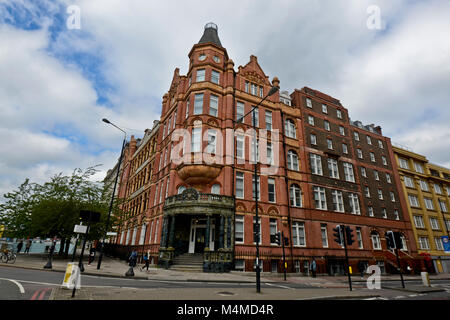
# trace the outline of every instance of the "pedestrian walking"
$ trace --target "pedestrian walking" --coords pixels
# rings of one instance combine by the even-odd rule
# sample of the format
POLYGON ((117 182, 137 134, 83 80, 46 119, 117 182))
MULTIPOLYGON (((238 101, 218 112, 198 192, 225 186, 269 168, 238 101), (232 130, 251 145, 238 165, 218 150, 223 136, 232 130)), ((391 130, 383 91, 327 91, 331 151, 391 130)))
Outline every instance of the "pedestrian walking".
POLYGON ((92 261, 93 262, 95 260, 95 256, 96 252, 95 248, 91 247, 93 246, 91 245, 89 253, 88 265, 90 265, 92 261))
POLYGON ((361 261, 359 261, 358 264, 358 271, 360 272, 361 278, 362 280, 364 277, 365 266, 364 263, 361 261))
POLYGON ((316 271, 317 267, 316 263, 315 258, 313 258, 311 263, 310 265, 310 269, 312 273, 312 277, 315 278, 316 276, 316 271))
POLYGON ((129 266, 133 268, 134 267, 136 267, 137 259, 137 252, 134 250, 133 250, 129 258, 129 266))
POLYGON ((143 255, 144 265, 140 268, 142 272, 144 268, 146 268, 148 272, 149 266, 149 258, 148 253, 146 253, 143 255))
POLYGON ((30 250, 32 244, 32 240, 30 239, 28 239, 25 249, 24 253, 29 253, 29 249, 30 250))
POLYGON ((17 246, 17 252, 18 254, 21 250, 23 246, 23 240, 20 240, 19 244, 17 246))

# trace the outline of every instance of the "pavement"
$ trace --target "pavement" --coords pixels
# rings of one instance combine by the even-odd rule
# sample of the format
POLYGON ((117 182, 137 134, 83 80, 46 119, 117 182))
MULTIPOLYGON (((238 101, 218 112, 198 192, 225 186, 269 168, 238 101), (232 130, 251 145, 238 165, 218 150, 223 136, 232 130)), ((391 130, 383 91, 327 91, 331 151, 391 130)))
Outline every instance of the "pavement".
MULTIPOLYGON (((377 297, 376 290, 368 290, 365 285, 367 278, 361 279, 359 275, 352 276, 353 291, 348 290, 348 278, 344 276, 319 275, 314 278, 300 274, 288 274, 285 282, 282 274, 261 272, 261 282, 268 284, 273 284, 273 288, 265 289, 263 294, 255 292, 254 288, 250 287, 242 288, 233 288, 232 292, 225 290, 221 295, 220 290, 208 288, 209 289, 195 289, 195 300, 225 299, 230 300, 237 299, 260 300, 271 299, 275 300, 310 299, 336 299, 377 297), (291 289, 289 284, 303 284, 313 288, 291 289), (287 284, 285 289, 280 283, 287 284)), ((255 273, 234 271, 218 274, 212 273, 177 271, 151 266, 148 271, 141 271, 139 267, 134 268, 135 275, 132 279, 144 279, 162 281, 208 282, 221 283, 255 283, 255 273)), ((110 300, 119 299, 137 299, 168 300, 177 299, 173 291, 162 288, 154 289, 106 288, 90 287, 77 290, 77 299, 106 299, 110 300)), ((52 270, 43 268, 47 261, 47 256, 40 254, 18 254, 17 261, 13 264, 0 263, 1 266, 16 268, 47 270, 51 272, 65 272, 67 265, 71 260, 65 260, 57 257, 52 260, 52 270)), ((85 271, 81 274, 104 277, 131 278, 124 275, 130 269, 126 261, 110 258, 105 256, 102 262, 101 269, 97 271, 97 260, 90 265, 84 260, 85 271)), ((51 294, 51 299, 65 299, 71 297, 71 290, 56 287, 51 294)), ((421 292, 430 292, 436 288, 419 286, 408 286, 406 291, 421 292)), ((450 279, 450 274, 429 275, 430 281, 450 279)), ((399 275, 381 275, 381 281, 400 281, 399 275)), ((189 295, 188 291, 193 289, 178 288, 179 296, 183 301, 189 295)), ((421 280, 420 275, 404 275, 404 280, 421 280)), ((391 289, 400 290, 396 287, 391 289)))

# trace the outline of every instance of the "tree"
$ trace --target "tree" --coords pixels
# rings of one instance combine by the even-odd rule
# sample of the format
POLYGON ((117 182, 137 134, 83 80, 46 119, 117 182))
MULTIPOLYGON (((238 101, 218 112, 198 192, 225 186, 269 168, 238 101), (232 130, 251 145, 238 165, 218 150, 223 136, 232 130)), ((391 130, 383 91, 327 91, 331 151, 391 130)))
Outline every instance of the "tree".
MULTIPOLYGON (((7 202, 0 206, 0 223, 5 225, 5 235, 12 237, 38 237, 48 238, 57 237, 61 239, 60 254, 64 251, 64 240, 67 240, 65 254, 68 255, 68 246, 70 239, 74 236, 73 227, 80 222, 79 210, 88 210, 100 212, 101 216, 100 222, 91 224, 91 228, 88 236, 89 240, 101 239, 105 231, 105 224, 108 212, 110 199, 104 185, 100 182, 92 181, 92 177, 99 171, 95 167, 90 167, 85 170, 75 169, 70 177, 60 173, 54 176, 47 182, 41 185, 37 184, 30 184, 28 179, 20 186, 18 190, 5 195, 7 202)), ((111 216, 110 226, 115 224, 115 214, 111 216)))
POLYGON ((38 201, 35 192, 37 185, 29 182, 28 178, 19 186, 18 190, 13 191, 4 195, 6 202, 0 205, 0 225, 3 225, 5 229, 3 236, 13 238, 25 238, 31 236, 31 211, 32 209, 38 201))

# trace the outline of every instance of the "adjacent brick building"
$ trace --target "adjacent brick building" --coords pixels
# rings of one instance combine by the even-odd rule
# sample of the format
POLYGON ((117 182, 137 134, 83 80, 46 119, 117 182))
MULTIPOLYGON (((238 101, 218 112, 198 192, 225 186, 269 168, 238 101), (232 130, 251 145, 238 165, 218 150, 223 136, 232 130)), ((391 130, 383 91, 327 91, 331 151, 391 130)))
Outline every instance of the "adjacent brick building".
POLYGON ((258 155, 258 209, 261 226, 260 255, 263 272, 283 272, 282 250, 275 240, 275 234, 281 230, 287 239, 286 255, 289 272, 307 273, 310 260, 316 258, 319 273, 343 273, 344 249, 333 240, 333 228, 338 224, 351 225, 357 241, 349 248, 350 263, 355 271, 357 263, 378 264, 384 272, 392 272, 396 266, 395 256, 386 247, 384 236, 387 230, 401 231, 406 247, 400 254, 402 267, 409 265, 419 271, 421 266, 407 209, 389 138, 383 136, 380 127, 364 126, 358 121, 351 121, 347 110, 336 98, 306 87, 293 92, 279 91, 263 100, 271 88, 281 86, 277 76, 269 80, 253 54, 245 66, 236 67, 218 38, 217 25, 207 24, 201 39, 189 52, 189 71, 182 76, 176 68, 169 90, 163 97, 160 121, 138 142, 133 138, 128 145, 122 169, 119 196, 125 198, 124 210, 129 213, 123 217, 116 243, 122 249, 136 248, 140 253, 149 252, 153 262, 169 267, 181 256, 188 254, 201 256, 204 271, 254 270, 256 253, 254 169, 252 149, 252 113, 247 115, 257 104, 258 155), (274 167, 273 163, 279 167, 268 174, 262 174, 265 169, 274 167), (182 129, 189 134, 183 137, 182 129))

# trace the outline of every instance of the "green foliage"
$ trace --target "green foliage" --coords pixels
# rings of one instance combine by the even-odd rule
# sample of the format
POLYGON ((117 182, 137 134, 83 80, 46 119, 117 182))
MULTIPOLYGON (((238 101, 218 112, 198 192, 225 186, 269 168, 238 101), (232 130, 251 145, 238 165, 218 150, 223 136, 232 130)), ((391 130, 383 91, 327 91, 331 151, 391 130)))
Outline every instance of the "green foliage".
MULTIPOLYGON (((19 238, 36 237, 45 238, 49 237, 68 238, 74 236, 73 230, 75 225, 80 223, 79 210, 87 210, 101 212, 100 222, 92 223, 88 238, 92 240, 102 238, 104 234, 111 196, 107 191, 103 183, 92 181, 92 177, 99 171, 94 167, 90 167, 84 171, 80 169, 75 169, 71 176, 65 176, 61 173, 54 176, 47 182, 41 185, 35 183, 31 184, 28 179, 15 191, 5 195, 6 202, 0 205, 0 223, 5 226, 4 237, 15 237, 19 238)), ((120 216, 116 200, 116 204, 109 225, 109 231, 116 222, 114 216, 120 216)))

